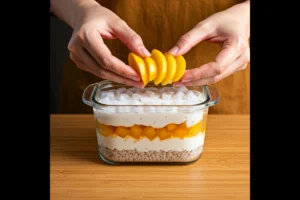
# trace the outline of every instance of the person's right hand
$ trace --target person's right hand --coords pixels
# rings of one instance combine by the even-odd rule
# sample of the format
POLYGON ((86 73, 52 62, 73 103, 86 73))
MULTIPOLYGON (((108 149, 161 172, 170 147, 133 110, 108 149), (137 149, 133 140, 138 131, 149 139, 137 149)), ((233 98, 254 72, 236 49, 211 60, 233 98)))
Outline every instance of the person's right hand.
POLYGON ((143 84, 138 74, 129 66, 111 54, 111 52, 105 44, 102 38, 111 39, 119 38, 131 51, 144 58, 151 55, 147 49, 146 49, 140 36, 129 27, 126 23, 110 10, 103 7, 97 3, 89 3, 91 2, 81 5, 82 10, 76 19, 73 34, 68 46, 71 58, 80 69, 87 71, 103 79, 109 80, 127 85, 139 87, 143 87, 143 84))

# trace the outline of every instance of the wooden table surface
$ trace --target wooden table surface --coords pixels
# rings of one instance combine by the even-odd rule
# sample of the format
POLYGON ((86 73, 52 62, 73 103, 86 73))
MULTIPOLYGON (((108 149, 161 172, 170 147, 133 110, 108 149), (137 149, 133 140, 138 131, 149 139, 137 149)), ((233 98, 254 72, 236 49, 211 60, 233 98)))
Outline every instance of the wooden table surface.
POLYGON ((139 199, 163 199, 167 200, 182 199, 203 199, 207 200, 222 199, 238 199, 245 200, 250 199, 250 119, 249 115, 209 115, 208 118, 206 135, 203 154, 199 160, 191 164, 178 166, 157 166, 153 165, 139 166, 116 166, 105 164, 99 157, 96 138, 95 124, 92 115, 51 115, 50 128, 51 155, 50 158, 50 190, 51 200, 76 200, 80 199, 84 200, 89 199, 101 200, 114 199, 132 200, 139 199))

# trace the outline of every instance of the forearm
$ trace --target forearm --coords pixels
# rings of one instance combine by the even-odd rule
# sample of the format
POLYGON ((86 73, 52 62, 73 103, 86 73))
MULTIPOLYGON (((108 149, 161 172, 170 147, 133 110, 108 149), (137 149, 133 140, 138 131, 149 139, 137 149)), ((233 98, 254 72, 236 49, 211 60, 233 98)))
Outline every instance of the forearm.
POLYGON ((232 12, 236 12, 243 13, 244 16, 250 17, 250 0, 247 0, 243 2, 235 5, 227 9, 228 10, 232 12))
POLYGON ((83 13, 84 13, 84 9, 91 5, 95 4, 99 4, 96 1, 92 0, 50 0, 50 9, 53 14, 73 28, 76 26, 76 21, 78 21, 83 13))
POLYGON ((239 10, 244 13, 244 17, 245 15, 249 20, 250 18, 250 0, 246 0, 246 1, 236 5, 237 7, 238 5, 240 9, 239 10))
POLYGON ((233 14, 232 16, 236 16, 237 21, 238 20, 242 20, 244 25, 246 26, 245 28, 249 29, 250 21, 250 0, 247 0, 243 2, 235 5, 227 9, 227 11, 233 14))

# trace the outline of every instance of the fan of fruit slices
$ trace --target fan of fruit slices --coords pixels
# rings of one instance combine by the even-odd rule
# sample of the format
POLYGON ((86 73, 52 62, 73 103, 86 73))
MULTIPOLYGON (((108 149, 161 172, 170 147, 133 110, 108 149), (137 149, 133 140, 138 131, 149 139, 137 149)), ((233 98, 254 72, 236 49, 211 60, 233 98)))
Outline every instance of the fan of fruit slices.
POLYGON ((133 68, 137 72, 139 73, 144 84, 144 86, 153 81, 155 85, 159 85, 159 84, 163 85, 171 84, 180 80, 185 72, 186 66, 186 62, 183 56, 179 56, 175 57, 168 53, 163 54, 161 51, 154 49, 151 53, 151 57, 142 58, 134 53, 132 52, 129 53, 128 58, 129 66, 133 68))

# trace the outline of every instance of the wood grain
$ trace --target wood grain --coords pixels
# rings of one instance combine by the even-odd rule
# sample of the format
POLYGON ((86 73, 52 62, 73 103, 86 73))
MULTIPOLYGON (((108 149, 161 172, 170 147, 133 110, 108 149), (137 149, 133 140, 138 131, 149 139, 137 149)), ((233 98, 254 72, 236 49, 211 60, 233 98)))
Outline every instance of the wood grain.
MULTIPOLYGON (((104 0, 98 0, 101 4, 114 12, 128 23, 127 24, 141 36, 145 45, 150 51, 155 48, 164 52, 169 50, 183 34, 187 32, 191 29, 198 23, 214 13, 224 10, 234 5, 244 1, 238 0, 162 0, 116 0, 112 1, 104 0)), ((216 85, 220 93, 221 99, 220 103, 210 109, 210 114, 249 114, 250 110, 250 71, 248 66, 246 69, 226 78, 216 85)), ((92 109, 86 106, 81 102, 81 98, 84 88, 90 84, 102 80, 94 76, 77 68, 74 62, 70 61, 66 64, 63 78, 61 94, 61 113, 92 113, 92 109)), ((222 47, 218 44, 202 42, 189 51, 185 56, 188 69, 198 67, 213 60, 222 47)), ((128 64, 127 58, 129 50, 123 43, 118 40, 105 40, 105 42, 113 54, 128 64)))
POLYGON ((50 122, 51 151, 50 162, 50 184, 51 200, 65 200, 69 199, 76 200, 91 199, 100 200, 122 199, 126 200, 149 199, 164 199, 168 200, 187 199, 206 199, 213 200, 217 199, 240 200, 245 200, 250 199, 249 158, 249 115, 209 115, 203 155, 199 160, 192 164, 179 166, 157 166, 153 165, 135 166, 114 166, 106 164, 101 160, 98 154, 94 120, 92 115, 51 115, 50 122))

